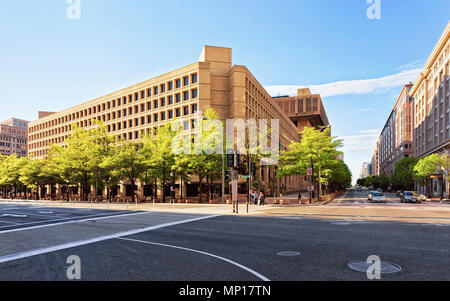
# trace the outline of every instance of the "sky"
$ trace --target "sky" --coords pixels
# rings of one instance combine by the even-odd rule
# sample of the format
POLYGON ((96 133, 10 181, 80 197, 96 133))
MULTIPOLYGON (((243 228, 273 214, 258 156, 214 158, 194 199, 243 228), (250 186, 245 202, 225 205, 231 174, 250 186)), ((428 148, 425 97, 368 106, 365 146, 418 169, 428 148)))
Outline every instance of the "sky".
POLYGON ((450 0, 423 1, 419 0, 280 0, 274 1, 252 0, 171 0, 58 0, 36 1, 0 0, 0 121, 12 117, 35 121, 38 111, 59 111, 197 61, 203 45, 231 47, 233 51, 233 63, 246 66, 272 95, 295 95, 298 87, 309 87, 314 93, 321 93, 332 128, 332 134, 344 140, 344 157, 353 174, 353 181, 357 181, 362 163, 370 160, 377 139, 404 84, 414 81, 450 19, 450 0), (380 2, 379 18, 369 18, 367 12, 370 7, 380 2), (78 17, 73 5, 80 8, 78 17))

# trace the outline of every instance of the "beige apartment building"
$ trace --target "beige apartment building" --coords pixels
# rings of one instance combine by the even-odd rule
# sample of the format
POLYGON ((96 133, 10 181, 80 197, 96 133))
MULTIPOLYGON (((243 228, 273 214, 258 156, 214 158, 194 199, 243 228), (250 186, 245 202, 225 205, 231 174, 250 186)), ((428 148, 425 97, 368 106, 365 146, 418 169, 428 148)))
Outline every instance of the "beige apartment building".
MULTIPOLYGON (((198 60, 194 63, 148 80, 76 106, 56 113, 40 112, 39 119, 29 124, 29 153, 31 157, 39 158, 47 155, 50 144, 62 144, 69 136, 72 129, 71 125, 77 123, 83 128, 93 127, 92 119, 102 120, 110 132, 127 141, 138 141, 144 133, 156 134, 158 127, 175 118, 183 121, 185 130, 193 130, 198 112, 204 112, 209 108, 216 110, 222 120, 229 119, 254 119, 279 120, 280 149, 285 150, 292 141, 299 141, 299 123, 292 122, 290 118, 277 104, 247 68, 239 65, 232 65, 232 50, 228 48, 205 46, 198 60)), ((289 176, 282 179, 274 186, 285 187, 286 192, 306 189, 306 182, 302 176, 289 176)), ((257 172, 267 190, 276 180, 276 167, 261 167, 257 172)), ((194 197, 199 184, 193 179, 182 187, 183 191, 194 197)), ((126 195, 126 185, 120 185, 119 195, 126 195)), ((239 186, 239 191, 243 193, 247 188, 244 180, 239 186)), ((315 104, 324 112, 322 102, 315 104)), ((144 188, 140 186, 139 191, 144 192, 144 188)))
POLYGON ((15 118, 11 118, 5 121, 0 122, 0 154, 6 156, 15 154, 19 157, 27 157, 28 153, 27 143, 28 139, 28 135, 27 131, 28 125, 28 121, 20 119, 15 118))
MULTIPOLYGON (((425 69, 421 73, 411 89, 410 94, 413 98, 415 103, 414 128, 415 152, 417 157, 422 157, 434 153, 441 154, 449 152, 450 148, 450 82, 449 70, 450 52, 450 22, 449 22, 433 50, 425 65, 425 69)), ((416 187, 423 192, 427 192, 433 196, 441 196, 449 194, 449 186, 448 181, 445 181, 441 173, 437 170, 436 174, 431 176, 432 180, 428 187, 416 187)))

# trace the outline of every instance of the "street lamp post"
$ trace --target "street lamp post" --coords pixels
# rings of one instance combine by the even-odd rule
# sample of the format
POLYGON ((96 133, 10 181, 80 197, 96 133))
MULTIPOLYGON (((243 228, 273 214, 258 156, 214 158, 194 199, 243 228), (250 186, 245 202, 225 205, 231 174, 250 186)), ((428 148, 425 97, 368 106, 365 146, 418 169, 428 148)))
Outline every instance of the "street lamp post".
POLYGON ((310 164, 308 172, 309 180, 309 186, 310 198, 309 203, 312 204, 313 192, 312 176, 313 166, 312 157, 310 157, 310 164))

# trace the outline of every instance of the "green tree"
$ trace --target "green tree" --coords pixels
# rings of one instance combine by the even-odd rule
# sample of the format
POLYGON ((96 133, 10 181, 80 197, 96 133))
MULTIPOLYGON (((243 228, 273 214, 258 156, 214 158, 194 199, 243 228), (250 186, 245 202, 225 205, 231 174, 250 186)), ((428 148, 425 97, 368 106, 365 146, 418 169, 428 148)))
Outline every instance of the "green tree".
POLYGON ((196 145, 195 143, 190 145, 190 152, 176 155, 173 170, 179 170, 182 168, 186 168, 187 172, 197 175, 199 180, 199 186, 198 190, 199 196, 199 201, 202 202, 203 198, 203 179, 210 177, 212 179, 218 175, 222 167, 222 156, 223 155, 208 151, 218 146, 214 143, 223 143, 223 134, 214 126, 210 127, 206 127, 205 124, 212 125, 214 120, 220 120, 217 112, 212 109, 208 109, 205 113, 204 117, 200 123, 196 125, 197 130, 201 130, 201 144, 196 145))
POLYGON ((391 178, 392 182, 397 189, 412 190, 414 186, 414 179, 415 175, 414 168, 418 161, 415 157, 404 157, 395 163, 395 169, 394 173, 391 178))
POLYGON ((132 188, 132 201, 137 203, 136 195, 136 183, 138 179, 142 178, 142 174, 144 173, 147 168, 144 155, 139 144, 131 142, 122 144, 118 147, 117 151, 114 156, 108 157, 105 160, 103 164, 103 168, 107 168, 112 170, 112 175, 115 177, 119 177, 123 180, 128 180, 132 188), (111 166, 115 166, 114 170, 111 166))
POLYGON ((300 133, 302 137, 301 142, 292 142, 287 151, 282 152, 280 159, 280 164, 279 177, 293 174, 306 175, 310 160, 311 159, 313 163, 314 178, 318 179, 319 187, 319 196, 322 196, 322 183, 324 182, 323 175, 326 174, 331 174, 332 170, 338 166, 339 164, 338 156, 343 153, 337 150, 343 145, 341 140, 337 139, 334 137, 330 136, 330 128, 325 128, 317 129, 309 127, 307 127, 300 133))
MULTIPOLYGON (((417 163, 414 168, 415 176, 416 181, 421 185, 426 185, 429 181, 430 175, 435 174, 433 173, 439 172, 444 163, 442 158, 437 154, 432 154, 427 156, 420 159, 417 163)), ((427 191, 430 195, 428 184, 427 187, 427 191)))
POLYGON ((162 199, 164 203, 166 199, 165 189, 168 180, 173 182, 176 177, 174 173, 177 170, 174 168, 175 162, 175 155, 172 150, 172 140, 176 133, 177 132, 171 130, 171 124, 167 124, 157 129, 159 130, 155 136, 148 135, 144 137, 142 152, 145 158, 145 162, 152 171, 153 177, 159 181, 161 185, 160 186, 162 190, 162 199))
POLYGON ((43 186, 43 180, 44 180, 42 172, 44 164, 44 159, 29 159, 27 164, 22 167, 20 171, 20 176, 19 180, 25 185, 32 190, 35 189, 35 200, 39 200, 39 189, 42 184, 43 186))

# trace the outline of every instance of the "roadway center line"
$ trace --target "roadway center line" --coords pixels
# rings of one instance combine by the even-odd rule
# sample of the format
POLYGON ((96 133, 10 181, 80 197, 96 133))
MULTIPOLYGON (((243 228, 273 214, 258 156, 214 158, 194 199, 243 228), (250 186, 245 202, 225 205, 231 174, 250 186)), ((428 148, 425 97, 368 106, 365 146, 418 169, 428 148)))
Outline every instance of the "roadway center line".
POLYGON ((140 240, 135 239, 125 238, 120 237, 117 239, 136 242, 147 244, 160 246, 178 249, 192 252, 197 253, 215 258, 216 258, 229 263, 249 272, 264 281, 271 281, 268 278, 249 268, 229 259, 210 253, 198 250, 183 247, 165 244, 159 243, 140 240))
POLYGON ((80 246, 94 243, 121 237, 128 236, 166 227, 187 223, 216 217, 219 215, 209 215, 211 216, 206 216, 173 222, 137 229, 117 233, 79 241, 67 243, 50 247, 38 249, 2 256, 0 258, 0 263, 3 263, 38 255, 80 246))
MULTIPOLYGON (((135 215, 149 213, 151 212, 141 212, 125 214, 121 214, 128 211, 122 211, 115 214, 110 213, 95 215, 88 215, 79 217, 80 219, 74 219, 78 217, 72 217, 59 219, 39 221, 26 223, 18 224, 20 226, 41 223, 56 221, 61 221, 70 219, 70 221, 63 222, 57 223, 53 223, 42 225, 27 227, 12 229, 8 230, 0 231, 0 235, 6 233, 16 232, 21 231, 30 230, 39 228, 56 226, 61 225, 67 224, 87 221, 92 220, 97 220, 123 216, 135 215)), ((2 228, 11 227, 9 226, 3 226, 2 228)))

